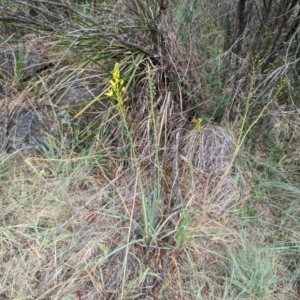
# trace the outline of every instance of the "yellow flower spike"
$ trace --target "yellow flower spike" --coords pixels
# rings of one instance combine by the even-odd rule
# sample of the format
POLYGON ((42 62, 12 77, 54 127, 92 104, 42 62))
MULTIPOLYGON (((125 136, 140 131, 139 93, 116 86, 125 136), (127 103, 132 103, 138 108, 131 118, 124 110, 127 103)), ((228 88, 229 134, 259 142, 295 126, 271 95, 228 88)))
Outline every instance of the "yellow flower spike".
POLYGON ((120 72, 119 65, 117 62, 114 67, 114 70, 113 77, 116 83, 118 82, 120 77, 120 72))
POLYGON ((109 79, 110 86, 110 90, 109 88, 108 92, 104 94, 109 97, 114 97, 117 102, 116 106, 118 110, 127 112, 128 108, 123 104, 128 100, 129 97, 126 93, 126 88, 124 85, 124 80, 120 78, 120 70, 119 65, 117 62, 114 67, 113 77, 110 81, 109 79))

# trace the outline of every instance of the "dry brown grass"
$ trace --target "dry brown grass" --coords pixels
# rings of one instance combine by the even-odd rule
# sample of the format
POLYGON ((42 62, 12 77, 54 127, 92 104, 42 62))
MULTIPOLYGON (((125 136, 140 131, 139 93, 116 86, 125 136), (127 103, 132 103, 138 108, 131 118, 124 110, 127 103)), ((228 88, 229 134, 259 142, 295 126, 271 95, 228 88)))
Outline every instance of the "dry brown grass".
MULTIPOLYGON (((253 244, 246 246, 244 238, 245 231, 237 213, 242 211, 243 192, 246 182, 237 181, 231 173, 224 177, 231 160, 235 145, 234 139, 224 129, 217 126, 207 127, 201 130, 189 129, 182 134, 179 153, 179 180, 183 204, 173 200, 179 190, 174 187, 172 164, 163 165, 160 201, 158 205, 158 221, 155 228, 156 232, 151 244, 147 244, 143 231, 142 201, 151 201, 152 193, 157 186, 153 176, 157 171, 153 152, 143 153, 135 160, 127 160, 127 168, 121 159, 114 161, 115 169, 107 169, 105 164, 94 164, 92 168, 77 153, 70 153, 67 157, 59 159, 36 157, 11 157, 6 163, 9 167, 9 172, 0 187, 6 196, 2 198, 1 229, 1 298, 7 299, 73 299, 213 299, 234 299, 234 293, 225 279, 230 263, 227 251, 238 251, 259 243, 252 233, 253 244), (180 215, 173 213, 179 209, 180 215)), ((289 272, 278 260, 281 277, 276 284, 281 284, 287 280, 289 272)), ((275 288, 274 292, 280 300, 286 294, 286 289, 275 288)), ((174 151, 163 149, 165 159, 169 152, 169 163, 174 157, 174 151)), ((140 137, 135 141, 143 144, 147 141, 140 137)), ((153 149, 153 145, 148 142, 147 149, 153 149)), ((173 140, 167 149, 174 147, 173 140)), ((293 299, 290 293, 287 299, 293 299)), ((266 256, 268 263, 271 257, 266 256)))
MULTIPOLYGON (((178 203, 173 201, 174 187, 172 164, 165 163, 161 184, 162 192, 159 204, 157 230, 168 217, 169 219, 155 237, 152 244, 147 245, 142 234, 142 202, 152 195, 141 189, 147 186, 152 190, 157 187, 153 180, 157 167, 154 162, 155 146, 148 137, 153 135, 149 132, 144 136, 137 136, 136 143, 141 143, 147 151, 141 153, 138 163, 138 173, 135 173, 134 161, 129 161, 129 170, 124 169, 122 159, 115 163, 115 171, 111 170, 107 173, 100 165, 94 165, 92 173, 80 157, 68 157, 60 159, 51 159, 35 157, 16 160, 13 156, 7 163, 10 167, 8 179, 1 184, 7 195, 2 204, 2 266, 3 298, 12 299, 22 296, 37 299, 59 299, 77 297, 83 299, 142 299, 146 297, 192 299, 196 297, 208 298, 211 293, 222 296, 223 292, 215 286, 217 281, 221 285, 226 263, 226 247, 237 247, 241 244, 239 228, 234 217, 230 219, 228 214, 241 203, 242 197, 236 197, 238 188, 235 181, 225 180, 222 185, 218 185, 218 179, 224 175, 231 159, 235 144, 223 128, 216 127, 207 127, 199 131, 194 129, 185 131, 180 142, 179 175, 183 203, 178 207, 178 203), (170 217, 172 210, 180 208, 181 217, 170 217), (208 176, 213 170, 217 172, 214 176, 208 176), (220 203, 225 203, 221 211, 220 203), (234 181, 234 189, 228 188, 232 186, 234 181)), ((169 146, 161 148, 167 163, 174 159, 173 140, 169 146)), ((168 119, 165 123, 162 113, 155 130, 163 128, 162 123, 168 128, 168 119)), ((149 117, 144 121, 150 129, 149 117)))

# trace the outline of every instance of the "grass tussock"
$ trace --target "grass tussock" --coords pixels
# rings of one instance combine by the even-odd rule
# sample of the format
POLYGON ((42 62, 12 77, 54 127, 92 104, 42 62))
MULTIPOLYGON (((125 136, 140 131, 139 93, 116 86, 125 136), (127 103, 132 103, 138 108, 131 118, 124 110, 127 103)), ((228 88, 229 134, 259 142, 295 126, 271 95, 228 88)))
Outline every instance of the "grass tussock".
POLYGON ((297 86, 291 84, 296 75, 290 73, 280 78, 282 57, 268 64, 270 71, 265 77, 258 72, 262 62, 244 55, 253 37, 243 33, 244 44, 234 40, 234 18, 231 12, 224 14, 233 4, 229 1, 214 6, 214 2, 166 1, 70 1, 66 2, 20 1, 10 4, 0 0, 0 21, 4 26, 1 52, 5 57, 0 73, 2 101, 1 118, 2 124, 0 166, 0 299, 280 299, 299 299, 299 188, 297 98, 297 86), (17 131, 26 115, 32 122, 17 131), (37 123, 39 137, 33 130, 37 123), (10 132, 18 132, 15 140, 10 132), (244 71, 250 66, 251 72, 244 71))

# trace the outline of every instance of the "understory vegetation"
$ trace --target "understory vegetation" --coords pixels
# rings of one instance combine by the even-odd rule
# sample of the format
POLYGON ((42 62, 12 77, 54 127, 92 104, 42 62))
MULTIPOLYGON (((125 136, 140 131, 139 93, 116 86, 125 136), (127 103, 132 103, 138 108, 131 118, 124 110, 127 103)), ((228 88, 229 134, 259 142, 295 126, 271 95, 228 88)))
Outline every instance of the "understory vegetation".
POLYGON ((0 92, 1 98, 0 209, 0 299, 33 300, 78 299, 300 299, 300 89, 299 40, 300 6, 297 0, 180 0, 76 0, 13 0, 0 0, 0 92), (36 138, 16 129, 10 124, 24 112, 38 115, 45 123, 43 143, 38 143, 36 138), (25 139, 22 145, 12 140, 13 133, 25 139), (72 95, 72 100, 66 102, 66 95, 72 95), (51 116, 50 126, 46 116, 51 116))

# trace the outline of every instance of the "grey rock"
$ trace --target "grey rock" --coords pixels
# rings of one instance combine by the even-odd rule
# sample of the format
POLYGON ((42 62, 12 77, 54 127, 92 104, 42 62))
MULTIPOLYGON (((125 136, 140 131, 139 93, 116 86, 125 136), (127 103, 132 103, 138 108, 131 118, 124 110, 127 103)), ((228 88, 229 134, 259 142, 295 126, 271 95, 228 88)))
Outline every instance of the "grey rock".
MULTIPOLYGON (((47 147, 49 136, 58 137, 60 127, 66 127, 75 125, 69 112, 70 107, 79 109, 83 107, 98 96, 103 92, 103 88, 94 86, 91 82, 87 82, 77 77, 73 77, 63 84, 56 93, 48 98, 43 109, 38 108, 28 111, 23 110, 7 116, 5 110, 0 114, 0 120, 2 128, 7 127, 5 130, 0 130, 0 138, 2 142, 1 149, 8 151, 18 151, 27 149, 35 151, 40 151, 43 147, 47 147)), ((5 82, 13 81, 18 75, 18 80, 22 82, 32 77, 38 72, 52 66, 43 54, 43 49, 26 49, 18 48, 16 49, 7 49, 0 52, 0 78, 5 82)), ((106 110, 110 101, 102 102, 96 101, 93 107, 98 110, 106 110)), ((5 97, 5 93, 3 88, 3 84, 0 84, 0 93, 5 97)))
POLYGON ((2 148, 5 148, 6 150, 15 151, 28 149, 37 151, 41 150, 41 147, 47 147, 49 135, 57 135, 58 131, 57 123, 53 122, 53 115, 49 112, 39 110, 37 111, 20 111, 17 115, 12 117, 9 124, 8 131, 9 133, 7 137, 1 139, 6 141, 2 144, 2 148))
POLYGON ((76 105, 91 101, 102 93, 103 89, 101 88, 93 88, 91 89, 86 86, 82 83, 79 83, 79 84, 68 87, 59 92, 57 96, 54 97, 53 102, 56 106, 60 107, 65 107, 76 106, 76 105))
MULTIPOLYGON (((58 137, 59 133, 59 128, 65 126, 72 126, 74 125, 72 117, 69 112, 68 108, 90 101, 102 93, 103 89, 101 88, 91 88, 79 81, 77 84, 61 90, 56 96, 51 99, 53 103, 46 108, 27 111, 21 111, 9 117, 8 134, 9 135, 4 137, 2 130, 0 133, 0 137, 2 141, 2 149, 9 151, 31 150, 39 152, 43 148, 47 148, 48 146, 49 136, 58 137), (54 112, 50 106, 54 104, 54 112)), ((97 110, 104 110, 108 107, 109 101, 94 104, 97 106, 97 110)), ((3 126, 4 115, 0 116, 3 126)))

